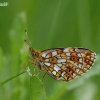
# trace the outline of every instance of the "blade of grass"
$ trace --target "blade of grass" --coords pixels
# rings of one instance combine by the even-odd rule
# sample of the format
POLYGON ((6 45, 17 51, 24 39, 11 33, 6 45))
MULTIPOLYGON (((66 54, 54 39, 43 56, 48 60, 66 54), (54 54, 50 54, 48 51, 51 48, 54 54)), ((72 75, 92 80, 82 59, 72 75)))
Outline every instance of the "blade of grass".
POLYGON ((26 72, 25 70, 24 72, 22 72, 8 79, 1 83, 0 82, 0 87, 10 81, 17 77, 26 72))
POLYGON ((55 11, 55 13, 54 17, 52 21, 52 23, 48 37, 49 37, 47 43, 46 48, 48 48, 48 46, 51 46, 53 41, 54 36, 55 34, 54 35, 54 30, 56 26, 57 22, 57 20, 59 13, 61 5, 61 2, 63 1, 59 0, 57 7, 55 11))
POLYGON ((92 29, 91 28, 90 15, 89 11, 90 13, 89 9, 90 11, 89 6, 89 2, 87 0, 81 1, 83 0, 77 0, 77 13, 78 17, 77 15, 78 19, 78 25, 79 29, 78 27, 79 31, 79 37, 81 45, 85 47, 89 47, 90 46, 91 47, 92 46, 91 43, 92 43, 91 38, 91 34, 92 30, 91 32, 92 29))

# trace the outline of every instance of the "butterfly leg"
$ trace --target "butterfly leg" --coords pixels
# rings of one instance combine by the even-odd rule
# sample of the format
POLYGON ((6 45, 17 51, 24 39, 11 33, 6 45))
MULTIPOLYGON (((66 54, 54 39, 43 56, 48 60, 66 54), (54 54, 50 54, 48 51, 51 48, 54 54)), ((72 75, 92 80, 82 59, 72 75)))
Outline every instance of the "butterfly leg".
POLYGON ((33 62, 32 61, 28 59, 26 62, 24 69, 23 68, 22 72, 26 72, 28 70, 28 66, 27 68, 29 62, 33 64, 33 62))
POLYGON ((44 78, 46 74, 47 73, 45 73, 42 78, 42 82, 44 85, 44 78))
MULTIPOLYGON (((32 77, 34 75, 36 66, 35 66, 34 62, 28 59, 27 62, 29 62, 34 65, 34 69, 32 70, 34 70, 32 74, 32 77)), ((27 65, 27 64, 26 63, 26 65, 27 65)))

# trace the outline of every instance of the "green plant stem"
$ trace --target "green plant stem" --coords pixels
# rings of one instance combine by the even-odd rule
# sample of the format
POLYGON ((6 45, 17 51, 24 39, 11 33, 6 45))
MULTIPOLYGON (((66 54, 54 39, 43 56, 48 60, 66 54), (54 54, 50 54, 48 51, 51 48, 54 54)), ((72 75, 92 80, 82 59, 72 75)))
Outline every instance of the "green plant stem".
POLYGON ((0 82, 0 87, 13 79, 17 77, 26 72, 27 71, 22 71, 24 72, 19 73, 16 75, 6 80, 1 83, 0 82))

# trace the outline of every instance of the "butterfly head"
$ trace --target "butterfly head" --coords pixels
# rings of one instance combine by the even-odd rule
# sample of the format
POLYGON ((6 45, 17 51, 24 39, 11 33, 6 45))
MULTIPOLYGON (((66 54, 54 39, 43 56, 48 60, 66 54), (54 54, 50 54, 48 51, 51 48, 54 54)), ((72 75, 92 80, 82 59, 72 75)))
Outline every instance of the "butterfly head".
POLYGON ((37 55, 36 54, 34 50, 32 49, 34 48, 29 47, 29 51, 31 56, 33 57, 37 55))
POLYGON ((29 47, 30 54, 33 58, 37 58, 39 55, 39 51, 32 49, 34 48, 29 47))
POLYGON ((29 51, 32 58, 35 58, 39 56, 39 51, 33 49, 31 45, 25 40, 24 40, 29 46, 29 51))

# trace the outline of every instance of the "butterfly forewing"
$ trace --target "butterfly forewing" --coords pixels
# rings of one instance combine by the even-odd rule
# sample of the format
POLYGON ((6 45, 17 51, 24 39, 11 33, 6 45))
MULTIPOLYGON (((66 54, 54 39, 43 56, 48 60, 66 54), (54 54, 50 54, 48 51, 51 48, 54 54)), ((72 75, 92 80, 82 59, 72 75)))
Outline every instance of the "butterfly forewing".
POLYGON ((58 80, 68 81, 74 79, 76 77, 81 75, 90 69, 94 62, 96 58, 96 54, 93 52, 87 49, 74 47, 70 47, 66 48, 58 48, 45 50, 40 53, 37 61, 39 64, 40 70, 44 71, 50 75, 51 76, 58 80))

